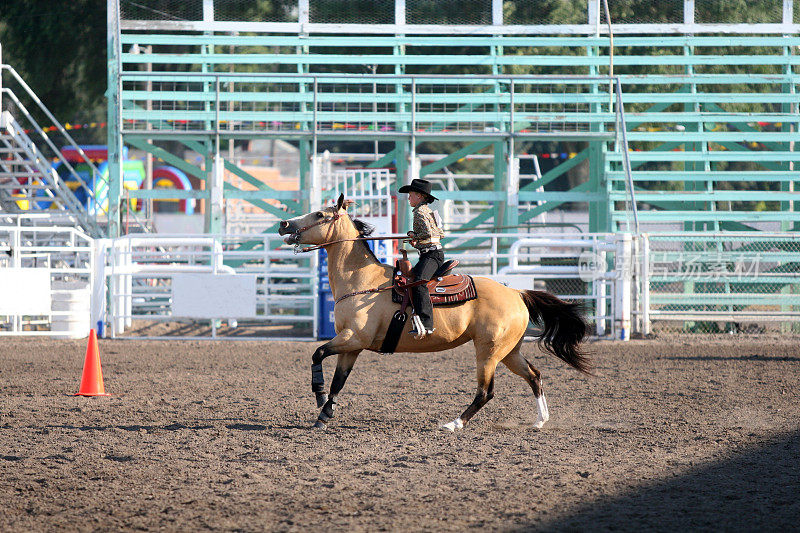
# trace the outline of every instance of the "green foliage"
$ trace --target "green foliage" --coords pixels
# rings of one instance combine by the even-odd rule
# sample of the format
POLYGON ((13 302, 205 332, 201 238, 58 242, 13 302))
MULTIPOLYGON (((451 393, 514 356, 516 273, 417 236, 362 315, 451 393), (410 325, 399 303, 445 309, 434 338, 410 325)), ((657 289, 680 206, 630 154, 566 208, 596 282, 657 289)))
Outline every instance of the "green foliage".
MULTIPOLYGON (((105 120, 106 106, 104 95, 107 84, 106 63, 106 3, 102 0, 72 0, 68 2, 33 2, 21 0, 4 0, 0 15, 0 40, 4 62, 14 67, 56 117, 63 122, 101 122, 105 120)), ((6 82, 21 98, 21 94, 12 83, 6 82)), ((25 106, 33 111, 35 106, 26 101, 25 106)), ((104 137, 104 130, 97 130, 96 134, 104 137)))
POLYGON ((508 0, 503 3, 504 21, 508 24, 586 24, 586 0, 543 0, 534 2, 527 0, 508 0))

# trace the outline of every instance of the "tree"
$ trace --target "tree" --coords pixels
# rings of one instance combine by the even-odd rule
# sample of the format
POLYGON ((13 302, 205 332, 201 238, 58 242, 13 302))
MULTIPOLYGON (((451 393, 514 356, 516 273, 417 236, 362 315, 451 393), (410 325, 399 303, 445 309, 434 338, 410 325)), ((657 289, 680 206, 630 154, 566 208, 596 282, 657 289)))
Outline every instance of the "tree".
MULTIPOLYGON (((3 61, 14 68, 59 121, 72 123, 105 122, 106 102, 104 96, 107 84, 106 65, 106 3, 102 0, 73 0, 66 2, 4 0, 0 11, 0 42, 2 46, 3 61)), ((35 106, 12 85, 15 92, 31 112, 35 112, 35 106)), ((99 129, 94 132, 97 140, 104 140, 105 132, 99 129)), ((36 113, 36 118, 45 126, 47 121, 36 113)))

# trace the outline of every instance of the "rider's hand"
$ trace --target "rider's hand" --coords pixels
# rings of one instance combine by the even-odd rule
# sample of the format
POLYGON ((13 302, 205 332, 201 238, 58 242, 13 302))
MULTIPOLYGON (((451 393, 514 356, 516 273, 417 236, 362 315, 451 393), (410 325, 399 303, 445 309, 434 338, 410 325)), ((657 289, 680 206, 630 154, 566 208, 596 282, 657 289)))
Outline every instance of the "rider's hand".
POLYGON ((408 231, 407 234, 408 237, 413 238, 415 237, 415 235, 413 231, 408 231))

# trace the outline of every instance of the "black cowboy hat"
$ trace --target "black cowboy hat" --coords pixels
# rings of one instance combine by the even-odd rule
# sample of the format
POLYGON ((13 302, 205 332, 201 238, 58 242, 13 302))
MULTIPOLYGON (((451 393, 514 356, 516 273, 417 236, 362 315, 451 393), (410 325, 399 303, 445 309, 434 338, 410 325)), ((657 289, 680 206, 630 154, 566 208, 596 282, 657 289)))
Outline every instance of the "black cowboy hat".
POLYGON ((409 185, 405 185, 399 188, 398 192, 403 193, 407 193, 411 191, 415 191, 422 194, 427 197, 430 203, 439 199, 431 194, 431 184, 428 180, 422 179, 413 179, 409 185))

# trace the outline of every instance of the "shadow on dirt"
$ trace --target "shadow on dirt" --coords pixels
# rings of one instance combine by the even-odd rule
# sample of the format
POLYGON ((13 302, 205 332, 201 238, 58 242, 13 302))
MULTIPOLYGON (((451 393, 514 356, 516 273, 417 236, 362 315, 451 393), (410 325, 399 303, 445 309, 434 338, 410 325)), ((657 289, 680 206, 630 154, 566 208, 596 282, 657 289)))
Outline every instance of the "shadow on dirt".
MULTIPOLYGON (((606 531, 783 531, 796 530, 800 509, 800 460, 800 431, 775 438, 770 444, 743 452, 671 479, 644 485, 616 498, 589 502, 565 518, 537 523, 532 529, 539 531, 578 531, 588 529, 606 531)), ((527 527, 516 531, 527 531, 527 527)))
POLYGON ((709 361, 760 361, 779 362, 777 361, 795 362, 800 361, 800 357, 794 356, 768 356, 757 354, 746 356, 671 356, 663 357, 663 359, 674 360, 686 360, 709 361))
POLYGON ((226 428, 234 430, 251 431, 262 431, 267 429, 267 427, 263 425, 257 424, 249 424, 238 423, 234 424, 230 424, 225 426, 226 428))
POLYGON ((85 431, 95 431, 120 430, 135 432, 144 430, 150 432, 158 430, 175 431, 184 429, 199 430, 210 429, 214 427, 210 425, 203 425, 189 426, 178 423, 173 423, 166 425, 106 425, 102 426, 98 425, 91 426, 61 425, 49 425, 45 428, 55 428, 85 431))

